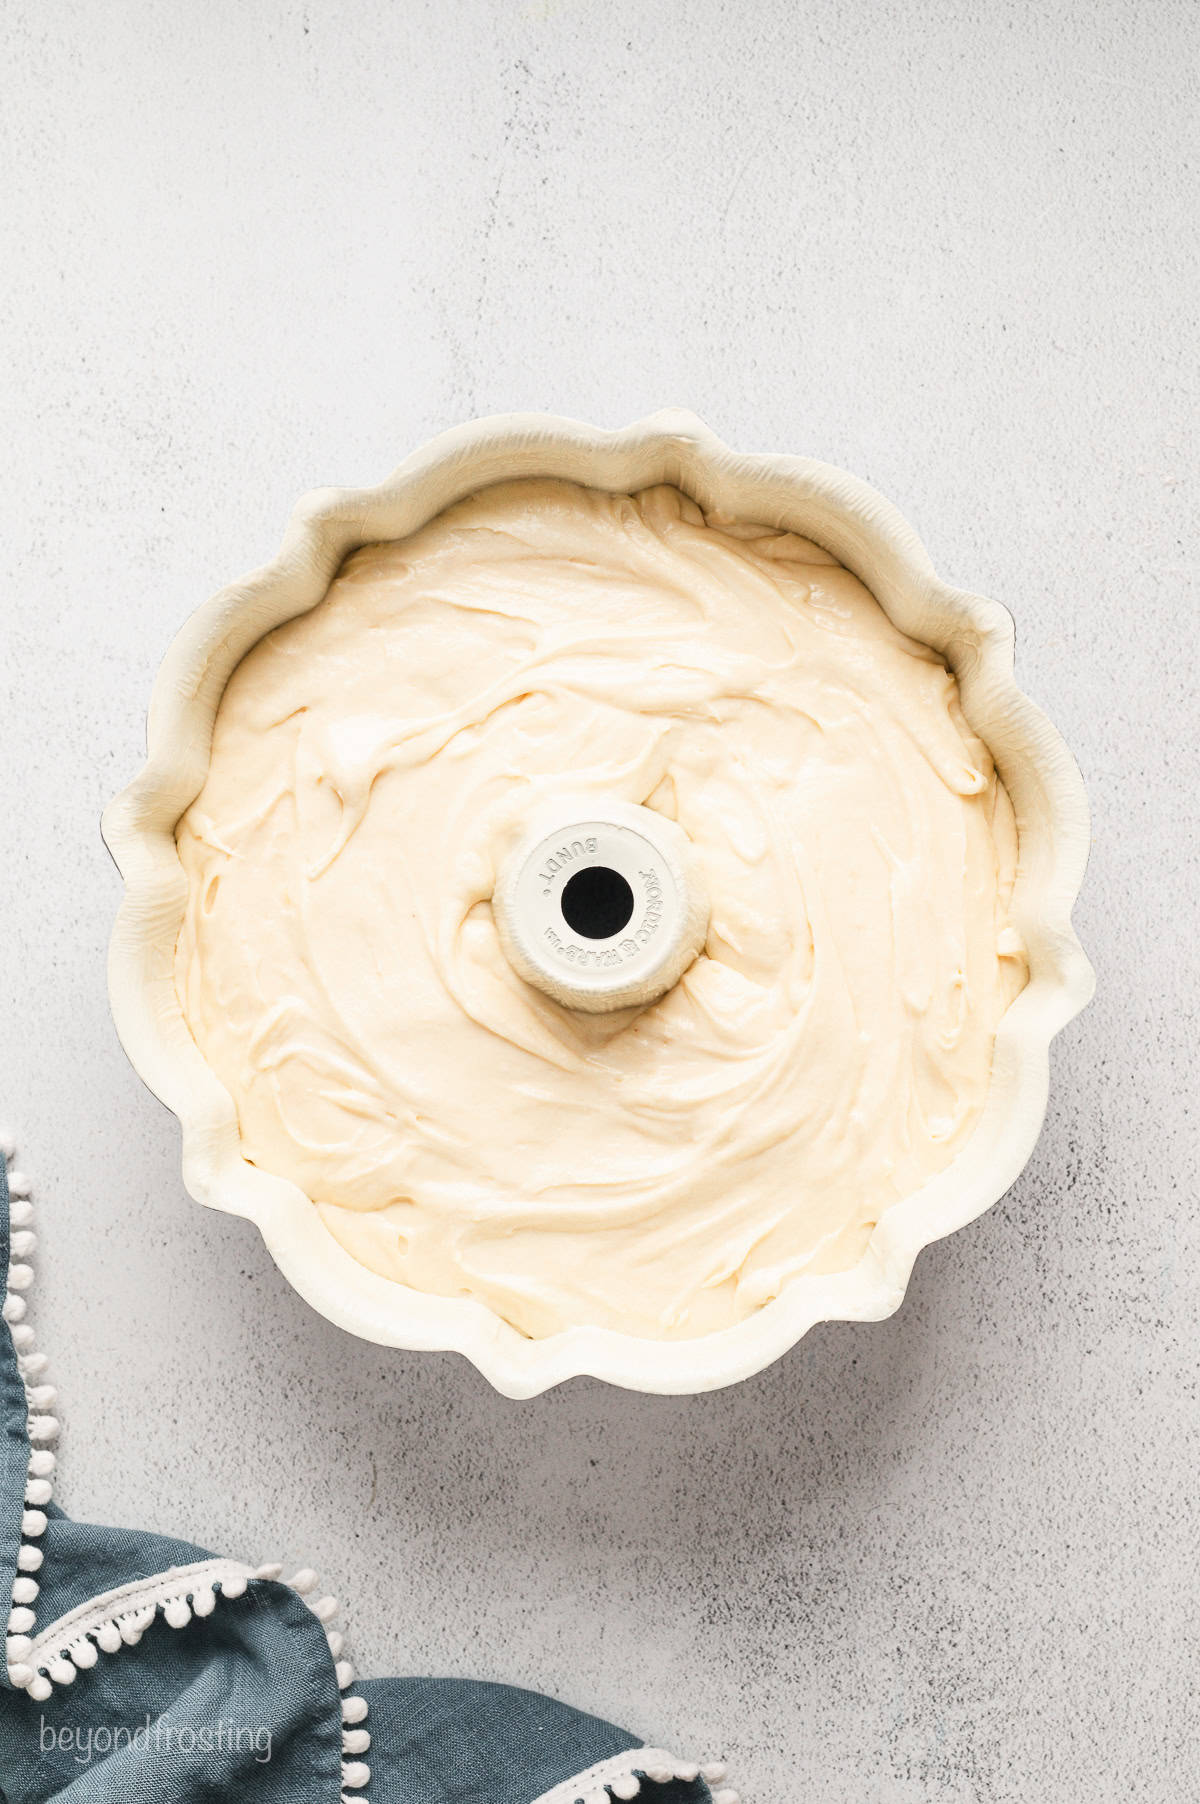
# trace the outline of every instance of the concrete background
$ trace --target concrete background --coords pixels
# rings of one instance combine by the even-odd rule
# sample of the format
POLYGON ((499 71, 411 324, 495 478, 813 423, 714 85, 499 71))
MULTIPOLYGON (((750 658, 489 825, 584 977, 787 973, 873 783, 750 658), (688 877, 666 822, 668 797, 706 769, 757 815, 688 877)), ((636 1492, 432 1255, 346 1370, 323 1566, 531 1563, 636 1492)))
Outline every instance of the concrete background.
POLYGON ((37 1319, 64 1402, 63 1501, 72 1512, 188 1533, 225 1553, 311 1561, 345 1598, 359 1667, 478 1674, 548 1689, 684 1751, 725 1751, 748 1804, 1074 1804, 1197 1797, 1199 1242, 1192 1045, 1196 1029, 1196 303, 1197 15, 1189 5, 566 0, 60 5, 4 5, 4 408, 2 1102, 42 1201, 37 1319), (176 626, 213 588, 272 553, 292 499, 313 484, 374 482, 427 434, 477 412, 540 407, 616 425, 664 403, 691 405, 735 445, 812 453, 865 475, 913 518, 945 576, 1003 598, 1019 619, 1019 674, 1078 752, 1095 806, 1095 852, 1077 923, 1100 972, 1099 999, 1056 1048, 1047 1131, 1021 1182, 984 1220, 923 1256, 903 1311, 882 1326, 822 1328, 759 1380, 708 1399, 651 1400, 580 1382, 528 1405, 501 1401, 459 1359, 372 1350, 317 1320, 281 1282, 250 1226, 194 1207, 180 1186, 177 1127, 134 1079, 109 1025, 103 959, 119 887, 97 835, 100 807, 138 768, 150 679, 176 626))

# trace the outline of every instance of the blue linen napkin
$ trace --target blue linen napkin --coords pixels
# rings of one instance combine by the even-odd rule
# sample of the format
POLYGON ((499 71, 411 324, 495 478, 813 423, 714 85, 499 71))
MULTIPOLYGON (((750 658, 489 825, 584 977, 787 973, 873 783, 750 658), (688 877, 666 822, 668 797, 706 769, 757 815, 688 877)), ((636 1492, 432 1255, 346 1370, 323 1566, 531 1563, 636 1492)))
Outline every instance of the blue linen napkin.
POLYGON ((302 1571, 285 1584, 280 1567, 250 1568, 173 1537, 72 1521, 51 1500, 57 1422, 26 1308, 34 1240, 27 1182, 13 1173, 11 1200, 6 1150, 0 1162, 0 1268, 9 1274, 0 1335, 0 1582, 12 1590, 5 1674, 0 1677, 0 1804, 398 1804, 601 1804, 638 1797, 645 1804, 738 1804, 719 1765, 702 1767, 640 1744, 629 1732, 550 1698, 498 1684, 459 1679, 397 1678, 358 1682, 343 1653, 334 1599, 317 1597, 316 1575, 302 1571))

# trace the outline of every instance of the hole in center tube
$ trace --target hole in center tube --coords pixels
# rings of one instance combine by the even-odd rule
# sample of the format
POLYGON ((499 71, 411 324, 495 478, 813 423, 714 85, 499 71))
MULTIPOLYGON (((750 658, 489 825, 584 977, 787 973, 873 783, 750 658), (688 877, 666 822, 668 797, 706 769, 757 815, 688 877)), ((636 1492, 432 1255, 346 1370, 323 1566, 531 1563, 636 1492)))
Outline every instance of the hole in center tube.
POLYGON ((597 865, 576 872, 565 885, 561 897, 561 909, 565 922, 571 930, 583 937, 596 940, 608 938, 623 930, 633 914, 634 899, 631 887, 622 875, 609 867, 597 865))

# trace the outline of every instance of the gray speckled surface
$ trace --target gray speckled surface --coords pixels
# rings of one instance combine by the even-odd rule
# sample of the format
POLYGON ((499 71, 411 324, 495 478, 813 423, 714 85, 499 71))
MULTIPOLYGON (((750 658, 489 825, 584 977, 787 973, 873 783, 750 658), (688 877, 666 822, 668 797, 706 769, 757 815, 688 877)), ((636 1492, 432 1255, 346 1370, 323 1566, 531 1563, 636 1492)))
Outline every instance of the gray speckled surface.
POLYGON ((725 1750, 749 1804, 1074 1804, 1196 1796, 1200 1249, 1195 1180, 1197 590, 1195 585, 1197 16, 1188 4, 819 4, 561 0, 49 8, 15 0, 5 8, 3 331, 17 357, 3 400, 9 516, 4 527, 2 1098, 43 1205, 38 1321, 64 1401, 63 1501, 76 1512, 188 1533, 228 1553, 311 1560, 344 1597, 361 1668, 466 1671, 545 1687, 686 1750, 725 1750), (459 1360, 375 1351, 322 1324, 284 1286, 248 1225, 197 1209, 180 1187, 177 1129, 128 1069, 108 1019, 102 965, 119 886, 97 836, 100 806, 137 768, 150 678, 178 622, 209 591, 272 551, 292 498, 312 484, 373 482, 428 433, 474 413, 538 406, 616 425, 663 403, 690 404, 735 445, 811 452, 867 476, 915 520, 944 574, 1007 601, 1019 620, 1019 674, 1077 749, 1095 804, 1095 855, 1077 922, 1100 972, 1099 999, 1056 1048, 1047 1131, 1022 1181, 982 1222, 922 1256, 906 1306, 885 1325, 820 1329, 772 1371, 734 1391, 695 1401, 630 1397, 583 1381, 528 1405, 502 1402, 459 1360))

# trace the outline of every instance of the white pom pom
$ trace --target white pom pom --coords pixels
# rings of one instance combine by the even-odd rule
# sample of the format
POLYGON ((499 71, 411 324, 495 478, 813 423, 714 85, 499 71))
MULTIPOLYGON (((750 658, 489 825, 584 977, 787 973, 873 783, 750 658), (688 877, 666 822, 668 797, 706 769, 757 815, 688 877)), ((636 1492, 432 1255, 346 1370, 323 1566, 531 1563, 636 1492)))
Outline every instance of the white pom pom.
POLYGON ((357 1755, 367 1752, 370 1746, 371 1738, 368 1732, 362 1729, 351 1729, 343 1732, 342 1740, 344 1753, 351 1755, 357 1755))
POLYGON ((339 1690, 345 1690, 354 1680, 355 1674, 353 1666, 348 1661, 339 1661, 335 1667, 335 1675, 339 1690))
POLYGON ((34 1479, 27 1483, 25 1495, 27 1503, 34 1506, 42 1506, 49 1502, 52 1494, 52 1488, 50 1482, 44 1479, 34 1479))
POLYGON ((328 1622, 336 1615, 338 1608, 338 1600, 331 1596, 326 1596, 310 1607, 317 1618, 323 1622, 328 1622))
POLYGON ((226 1598, 236 1599, 246 1593, 248 1581, 245 1577, 235 1575, 221 1581, 221 1589, 226 1598))
POLYGON ((32 1181, 28 1174, 21 1170, 10 1170, 8 1174, 8 1184, 10 1196, 20 1199, 28 1199, 32 1189, 32 1181))
POLYGON ((20 1363, 22 1374, 27 1382, 37 1379, 44 1373, 48 1365, 48 1358, 44 1353, 34 1352, 21 1357, 20 1363))
POLYGON ((89 1670, 97 1664, 98 1656, 97 1650, 91 1642, 85 1638, 72 1645, 69 1651, 72 1660, 77 1669, 84 1670, 89 1670))
POLYGON ((0 1131, 0 1152, 6 1164, 14 1159, 16 1151, 16 1143, 10 1132, 6 1129, 0 1131))
POLYGON ((342 1765, 342 1784, 351 1789, 359 1789, 367 1785, 370 1778, 370 1767, 360 1761, 351 1761, 342 1765))
POLYGON ((47 1518, 42 1510, 36 1509, 26 1509, 22 1517, 22 1535, 31 1538, 37 1538, 43 1534, 47 1525, 47 1518))
POLYGON ((27 1395, 28 1404, 31 1409, 40 1412, 51 1410, 57 1399, 57 1389, 52 1385, 45 1384, 34 1386, 29 1389, 27 1395))
POLYGON ((215 1592, 210 1585, 197 1590, 192 1599, 192 1608, 196 1617, 205 1618, 212 1614, 215 1608, 216 1600, 215 1592))
POLYGON ((365 1720, 368 1714, 368 1707, 365 1699, 357 1696, 351 1696, 344 1699, 342 1703, 342 1715, 345 1723, 356 1724, 365 1720))
POLYGON ((60 1655, 51 1660, 47 1669, 49 1677, 54 1684, 67 1685, 72 1684, 76 1676, 76 1669, 72 1662, 60 1655))
POLYGON ((271 1581, 278 1580, 283 1569, 281 1564, 268 1564, 260 1567, 255 1574, 256 1579, 271 1581))
POLYGON ((43 1702, 51 1696, 52 1686, 48 1678, 41 1674, 37 1674, 27 1686, 28 1694, 34 1701, 43 1702))
POLYGON ((177 1597, 167 1601, 164 1607, 164 1616, 169 1626, 175 1629, 179 1629, 188 1625, 191 1620, 191 1611, 185 1598, 177 1597))
POLYGON ((26 1313, 26 1304, 22 1297, 10 1294, 5 1297, 1 1313, 5 1322, 11 1324, 21 1322, 26 1313))
POLYGON ((289 1582, 290 1588, 303 1596, 315 1589, 319 1582, 317 1574, 313 1570, 305 1568, 297 1572, 289 1582))
POLYGON ((50 1449, 43 1449, 32 1452, 29 1464, 29 1471, 32 1476, 40 1478, 48 1477, 54 1470, 56 1465, 56 1455, 50 1449))
POLYGON ((340 1631, 330 1629, 326 1631, 326 1639, 332 1656, 336 1660, 343 1650, 344 1644, 344 1636, 340 1631))
POLYGON ((675 1776, 672 1768, 659 1765, 646 1768, 646 1775, 654 1784, 668 1784, 675 1776))
POLYGON ((33 1203, 27 1198, 12 1200, 10 1208, 10 1222, 15 1227, 22 1228, 32 1221, 34 1213, 33 1203))
POLYGON ((44 1555, 41 1549, 28 1545, 24 1545, 19 1548, 17 1559, 18 1570, 28 1573, 34 1572, 40 1569, 44 1560, 44 1555))
POLYGON ((685 1782, 692 1782, 699 1776, 699 1764, 695 1762, 677 1762, 675 1766, 675 1777, 685 1782))
POLYGON ((701 1776, 711 1785, 718 1785, 727 1777, 727 1768, 723 1762, 710 1762, 701 1766, 701 1776))
POLYGON ((25 1352, 34 1345, 34 1333, 32 1328, 27 1322, 11 1326, 11 1338, 18 1353, 25 1352))
POLYGON ((8 1269, 8 1288, 10 1292, 25 1292, 32 1286, 34 1276, 32 1267, 23 1263, 12 1263, 8 1269))
POLYGON ((96 1638, 99 1646, 105 1653, 115 1653, 122 1644, 122 1634, 116 1623, 111 1621, 103 1624, 99 1629, 96 1638))
POLYGON ((32 1650, 33 1644, 32 1639, 26 1635, 10 1634, 6 1641, 6 1650, 7 1662, 10 1667, 23 1661, 32 1650))
POLYGON ((40 1588, 37 1582, 33 1578, 26 1576, 20 1576, 13 1582, 12 1595, 14 1603, 31 1605, 37 1597, 40 1588))
POLYGON ((28 1608, 18 1607, 11 1611, 9 1619, 9 1629, 10 1633, 24 1634, 33 1629, 35 1622, 34 1612, 28 1608))
POLYGON ((10 1252, 13 1257, 25 1259, 35 1250, 37 1242, 35 1233, 27 1227, 15 1227, 10 1236, 10 1252))
POLYGON ((11 1684, 18 1689, 26 1689, 34 1678, 34 1669, 26 1663, 17 1663, 8 1668, 8 1674, 11 1684))
POLYGON ((630 1800, 637 1797, 641 1789, 640 1782, 636 1775, 628 1775, 611 1782, 610 1789, 614 1798, 621 1800, 630 1800))
POLYGON ((56 1439, 60 1431, 60 1422, 53 1416, 43 1415, 30 1418, 27 1431, 29 1439, 36 1442, 46 1442, 56 1439))

